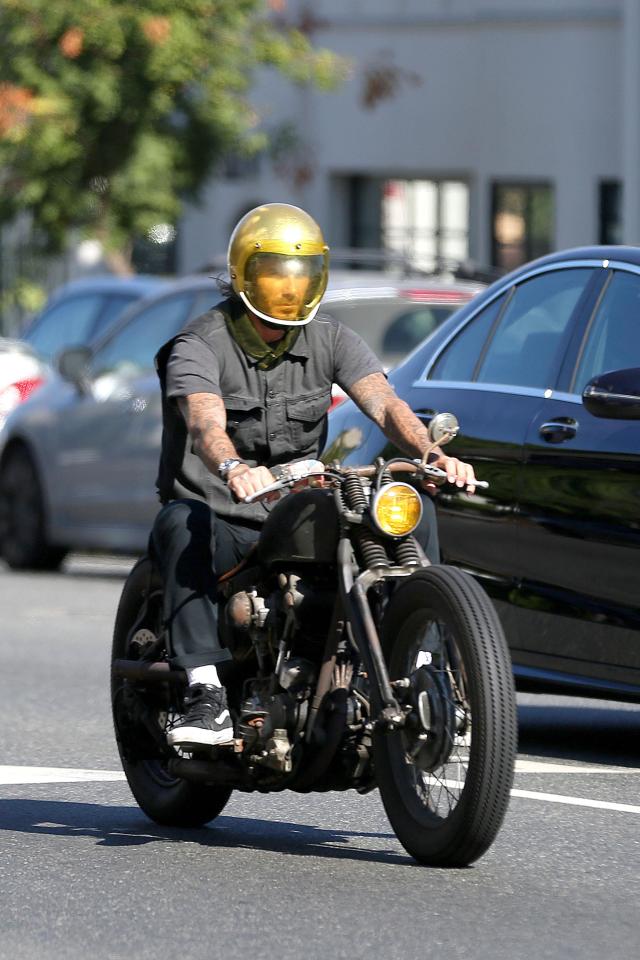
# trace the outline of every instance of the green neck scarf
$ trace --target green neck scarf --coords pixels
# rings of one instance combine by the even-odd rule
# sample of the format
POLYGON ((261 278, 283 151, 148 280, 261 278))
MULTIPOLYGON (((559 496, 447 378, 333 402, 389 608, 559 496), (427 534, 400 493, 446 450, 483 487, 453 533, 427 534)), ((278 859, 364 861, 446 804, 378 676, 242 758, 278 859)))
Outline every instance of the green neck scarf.
POLYGON ((288 327, 284 336, 278 341, 268 344, 263 341, 247 314, 243 312, 230 318, 229 327, 232 336, 244 352, 251 357, 258 360, 257 365, 259 369, 268 370, 277 364, 281 358, 296 342, 300 329, 295 327, 288 327))

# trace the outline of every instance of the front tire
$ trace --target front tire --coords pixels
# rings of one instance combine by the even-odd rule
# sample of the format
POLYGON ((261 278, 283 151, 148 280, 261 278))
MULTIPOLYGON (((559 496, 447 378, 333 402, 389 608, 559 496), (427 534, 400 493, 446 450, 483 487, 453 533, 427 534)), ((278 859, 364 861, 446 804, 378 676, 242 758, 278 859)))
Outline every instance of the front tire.
MULTIPOLYGON (((111 672, 111 697, 116 738, 124 772, 136 801, 149 818, 162 825, 177 827, 199 827, 211 821, 221 813, 231 794, 231 789, 184 781, 169 774, 168 760, 179 755, 166 744, 166 726, 176 706, 169 684, 146 684, 115 677, 111 672)), ((132 644, 132 639, 142 628, 158 638, 162 636, 162 581, 149 558, 145 557, 136 564, 126 580, 117 613, 113 640, 112 659, 136 659, 140 654, 132 644)), ((153 660, 166 658, 166 648, 153 651, 153 660)))
POLYGON ((474 861, 487 850, 497 835, 507 809, 513 777, 517 744, 517 722, 515 692, 509 653, 498 618, 488 597, 471 576, 449 566, 435 566, 420 570, 401 583, 389 601, 383 620, 382 641, 392 681, 407 677, 411 685, 404 688, 403 698, 414 707, 405 728, 396 732, 378 732, 374 740, 374 760, 379 788, 389 820, 404 848, 419 862, 434 866, 462 867, 474 861))

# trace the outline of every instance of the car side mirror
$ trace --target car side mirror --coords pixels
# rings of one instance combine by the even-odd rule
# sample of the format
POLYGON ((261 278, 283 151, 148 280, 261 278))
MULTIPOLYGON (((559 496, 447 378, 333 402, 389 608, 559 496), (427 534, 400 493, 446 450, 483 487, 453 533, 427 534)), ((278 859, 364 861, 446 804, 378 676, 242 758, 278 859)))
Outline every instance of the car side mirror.
POLYGON ((634 420, 640 418, 640 368, 630 368, 604 373, 591 379, 585 387, 582 396, 583 405, 592 415, 602 418, 634 420))
POLYGON ((72 384, 82 393, 88 393, 90 383, 89 366, 92 354, 91 350, 84 346, 75 346, 64 350, 56 357, 56 368, 63 379, 72 384))

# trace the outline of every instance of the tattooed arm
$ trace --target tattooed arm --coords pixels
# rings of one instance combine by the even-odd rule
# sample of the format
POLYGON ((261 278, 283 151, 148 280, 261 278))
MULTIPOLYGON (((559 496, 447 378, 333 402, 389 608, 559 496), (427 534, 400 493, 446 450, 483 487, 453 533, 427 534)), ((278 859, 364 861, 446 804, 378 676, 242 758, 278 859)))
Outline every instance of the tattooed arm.
MULTIPOLYGON (((178 405, 193 443, 194 450, 211 473, 218 475, 218 467, 225 459, 241 459, 226 431, 226 412, 222 398, 215 394, 207 393, 198 393, 178 398, 178 405)), ((228 473, 227 484, 238 501, 250 494, 258 492, 275 480, 267 467, 250 468, 246 463, 241 463, 228 473)))
MULTIPOLYGON (((413 412, 407 403, 399 398, 382 373, 374 373, 362 378, 352 385, 349 394, 362 411, 374 421, 389 440, 407 455, 413 458, 421 457, 430 441, 427 428, 413 412)), ((472 466, 446 455, 437 447, 434 451, 437 457, 433 463, 447 472, 449 482, 455 483, 460 487, 467 487, 469 494, 474 492, 473 482, 475 478, 472 466)), ((428 484, 429 489, 433 489, 433 484, 428 484)))

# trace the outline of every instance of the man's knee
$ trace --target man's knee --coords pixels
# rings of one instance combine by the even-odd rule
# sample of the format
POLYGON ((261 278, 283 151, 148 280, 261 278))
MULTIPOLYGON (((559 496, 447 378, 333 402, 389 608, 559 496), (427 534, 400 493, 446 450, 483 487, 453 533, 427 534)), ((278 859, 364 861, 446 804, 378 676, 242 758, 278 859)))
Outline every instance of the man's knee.
POLYGON ((156 518, 152 530, 151 538, 154 549, 162 557, 176 548, 181 548, 195 541, 210 545, 214 519, 213 513, 206 503, 196 500, 178 500, 168 504, 161 509, 156 518))

